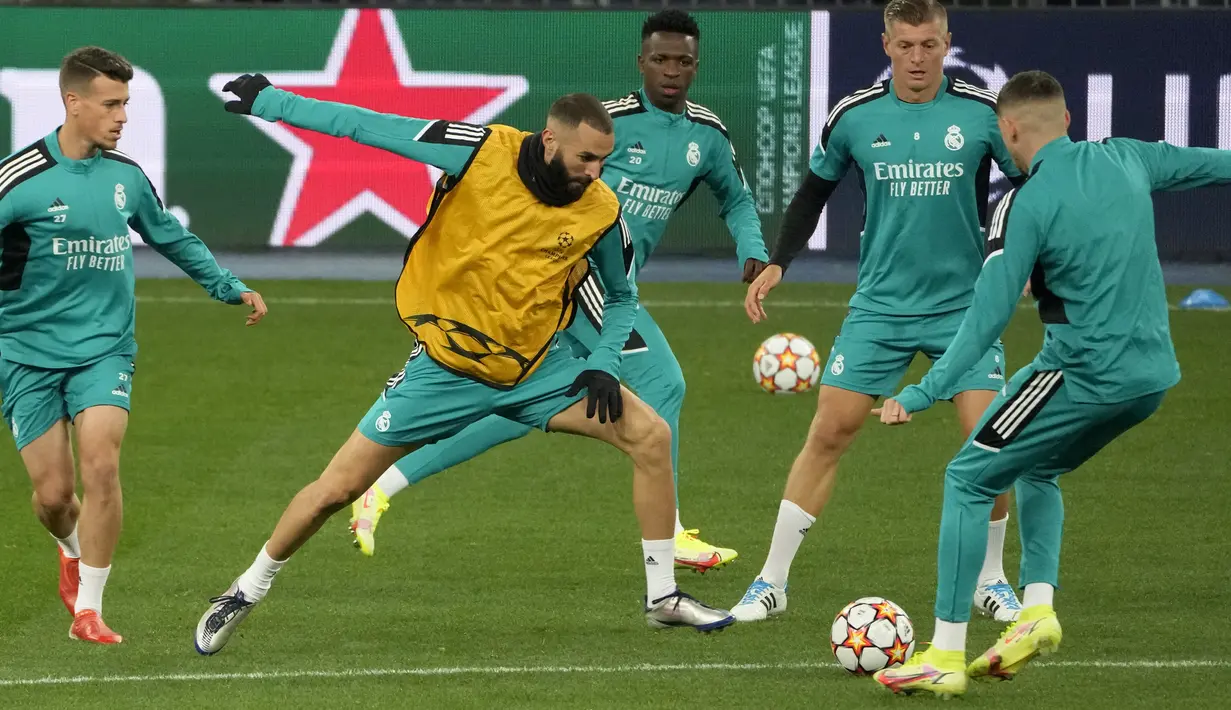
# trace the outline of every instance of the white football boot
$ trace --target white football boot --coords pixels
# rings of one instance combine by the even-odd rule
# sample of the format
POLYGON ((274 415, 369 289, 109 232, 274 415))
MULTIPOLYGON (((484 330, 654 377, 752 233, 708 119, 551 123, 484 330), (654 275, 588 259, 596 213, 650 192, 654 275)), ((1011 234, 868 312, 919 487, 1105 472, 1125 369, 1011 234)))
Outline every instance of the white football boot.
POLYGON ((759 576, 750 586, 741 600, 731 611, 732 615, 740 622, 751 622, 765 620, 770 616, 783 613, 787 607, 787 589, 766 581, 759 576))
POLYGON ((1022 607, 1013 588, 1003 579, 988 579, 980 582, 975 591, 973 602, 975 608, 984 615, 994 618, 997 622, 1012 623, 1018 620, 1022 611, 1022 607))

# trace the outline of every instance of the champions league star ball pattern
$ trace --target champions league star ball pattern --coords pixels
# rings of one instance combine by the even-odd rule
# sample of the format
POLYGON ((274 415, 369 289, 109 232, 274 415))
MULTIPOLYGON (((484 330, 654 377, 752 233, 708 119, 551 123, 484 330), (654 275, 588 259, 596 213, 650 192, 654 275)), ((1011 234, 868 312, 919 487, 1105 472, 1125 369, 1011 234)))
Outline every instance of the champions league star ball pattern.
POLYGON ((788 394, 808 391, 819 381, 822 364, 817 349, 806 339, 792 333, 780 333, 765 339, 754 355, 754 378, 765 391, 776 394, 788 394))
POLYGON ((911 657, 916 647, 912 622, 901 607, 889 600, 879 597, 865 597, 850 603, 837 615, 831 628, 831 648, 839 664, 848 672, 858 675, 866 675, 882 669, 901 665, 911 657))

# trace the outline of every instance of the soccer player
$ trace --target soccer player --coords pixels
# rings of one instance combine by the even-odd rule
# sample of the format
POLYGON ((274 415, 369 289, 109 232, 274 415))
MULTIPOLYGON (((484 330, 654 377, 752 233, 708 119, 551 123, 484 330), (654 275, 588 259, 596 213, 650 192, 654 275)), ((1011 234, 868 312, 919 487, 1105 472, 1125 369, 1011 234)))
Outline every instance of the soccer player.
MULTIPOLYGON (((829 115, 806 177, 784 215, 780 237, 769 266, 748 289, 745 307, 754 323, 765 317, 762 301, 780 282, 791 260, 807 244, 827 200, 852 164, 858 168, 866 203, 856 290, 822 377, 817 410, 804 445, 790 470, 765 566, 732 612, 741 621, 757 621, 786 611, 788 571, 804 537, 831 496, 839 459, 850 446, 878 397, 890 396, 918 351, 935 361, 949 345, 967 308, 983 257, 981 226, 985 223, 991 162, 995 161, 1010 179, 1020 179, 996 128, 993 93, 943 75, 943 62, 951 43, 945 8, 934 0, 892 0, 885 6, 883 46, 891 61, 892 77, 838 101, 829 115)), ((1004 382, 1003 346, 996 341, 939 397, 954 402, 964 432, 969 433, 1004 382)), ((974 606, 999 621, 1012 621, 1021 609, 1003 571, 1002 552, 1008 513, 1008 495, 998 498, 974 606)))
MULTIPOLYGON (((643 24, 638 65, 645 79, 641 89, 605 105, 615 122, 615 149, 601 176, 621 200, 623 215, 632 236, 638 270, 661 241, 668 220, 701 181, 707 183, 720 202, 720 212, 735 239, 737 256, 746 283, 758 276, 768 258, 754 201, 738 164, 725 127, 713 112, 686 99, 698 66, 699 29, 693 17, 679 10, 666 10, 648 17, 643 24)), ((442 441, 424 447, 393 465, 352 507, 351 531, 356 545, 366 556, 374 553, 374 533, 390 497, 412 484, 474 457, 495 446, 528 434, 532 427, 495 414, 442 441)), ((682 371, 665 337, 644 306, 637 313, 633 333, 623 349, 621 375, 630 387, 670 425, 672 432, 672 460, 678 488, 679 421, 685 390, 682 371)), ((702 572, 729 564, 738 556, 737 550, 713 546, 699 539, 699 529, 684 529, 676 502, 675 564, 702 572)), ((578 301, 584 315, 566 330, 562 339, 582 358, 596 346, 602 321, 602 285, 592 277, 582 284, 578 301)))
POLYGON ((707 632, 733 623, 730 613, 705 606, 677 589, 672 565, 674 502, 669 425, 619 383, 620 350, 632 331, 637 309, 632 249, 615 194, 598 177, 614 147, 612 120, 600 101, 586 94, 570 94, 552 104, 544 130, 533 134, 502 125, 485 126, 386 115, 347 105, 308 99, 274 88, 259 74, 242 76, 223 87, 239 96, 225 108, 374 146, 438 167, 444 172, 434 191, 428 218, 410 242, 395 293, 399 316, 419 340, 403 369, 388 381, 382 393, 318 479, 304 488, 292 501, 251 567, 212 603, 198 624, 195 641, 199 653, 215 654, 267 592, 279 568, 331 515, 356 500, 397 460, 426 443, 443 439, 494 413, 544 430, 577 434, 605 441, 624 451, 634 463, 633 501, 641 527, 647 592, 644 613, 650 627, 688 626, 707 632), (592 352, 583 360, 558 343, 558 334, 575 314, 574 292, 590 271, 589 256, 607 288, 603 303, 604 323, 592 352))
POLYGON ((70 637, 102 644, 120 644, 122 636, 112 631, 101 618, 103 593, 121 528, 122 504, 118 467, 134 383, 135 341, 135 301, 130 226, 158 253, 185 271, 216 300, 253 307, 247 324, 256 324, 267 312, 261 297, 217 264, 207 247, 168 213, 139 165, 116 149, 126 122, 132 67, 122 56, 98 47, 82 47, 65 56, 58 77, 66 115, 63 124, 40 140, 0 161, 0 392, 3 414, 32 482, 34 513, 59 544, 60 598, 73 618, 70 637), (69 423, 75 432, 83 496, 78 500, 69 423))
POLYGON ((1062 638, 1054 607, 1064 512, 1057 477, 1078 467, 1157 410, 1167 391, 1181 380, 1169 329, 1168 304, 1156 246, 1151 192, 1231 183, 1231 152, 1115 138, 1096 143, 1069 140, 1069 117, 1061 85, 1048 73, 1029 70, 1011 78, 998 96, 999 125, 1014 160, 1030 177, 1027 183, 1008 194, 995 209, 987 237, 987 258, 977 282, 973 301, 951 346, 918 385, 908 387, 877 411, 883 423, 900 425, 927 408, 983 353, 1009 323, 1023 285, 1029 280, 1045 330, 1042 349, 1031 363, 1017 371, 947 468, 939 542, 936 627, 932 645, 902 667, 879 672, 876 679, 896 692, 927 691, 944 695, 962 694, 969 677, 1013 678, 1035 656, 1057 649, 1062 638), (987 513, 993 497, 1015 487, 1023 549, 1019 583, 1025 587, 1023 613, 992 648, 965 667, 965 637, 969 608, 962 602, 973 590, 987 531, 987 513))

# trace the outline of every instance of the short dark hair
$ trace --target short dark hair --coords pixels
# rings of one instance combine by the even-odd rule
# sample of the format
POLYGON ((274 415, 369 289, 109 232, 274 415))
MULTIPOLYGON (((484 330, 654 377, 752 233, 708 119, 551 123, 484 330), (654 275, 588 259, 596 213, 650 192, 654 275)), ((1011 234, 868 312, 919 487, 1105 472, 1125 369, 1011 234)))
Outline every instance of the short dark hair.
POLYGON ((913 26, 918 26, 933 20, 944 20, 947 24, 947 12, 944 6, 937 0, 890 0, 885 6, 883 13, 884 23, 887 31, 891 23, 900 22, 913 26))
POLYGON ((658 32, 667 33, 675 33, 692 37, 699 41, 699 26, 693 17, 686 12, 678 9, 667 9, 649 16, 643 23, 641 35, 643 41, 658 32))
POLYGON ((1064 101, 1064 93, 1061 84, 1049 73, 1039 70, 1031 70, 1015 74, 999 91, 996 110, 998 114, 1003 112, 1006 108, 1025 103, 1056 100, 1064 101))
POLYGON ((613 120, 604 105, 594 96, 584 93, 572 93, 561 97, 554 102, 549 110, 548 117, 553 118, 572 128, 577 128, 583 122, 602 133, 610 135, 614 132, 613 120))
POLYGON ((86 46, 74 50, 62 59, 59 75, 60 92, 75 91, 83 91, 96 76, 105 76, 116 81, 127 83, 131 81, 134 75, 133 67, 125 58, 117 53, 95 46, 86 46))

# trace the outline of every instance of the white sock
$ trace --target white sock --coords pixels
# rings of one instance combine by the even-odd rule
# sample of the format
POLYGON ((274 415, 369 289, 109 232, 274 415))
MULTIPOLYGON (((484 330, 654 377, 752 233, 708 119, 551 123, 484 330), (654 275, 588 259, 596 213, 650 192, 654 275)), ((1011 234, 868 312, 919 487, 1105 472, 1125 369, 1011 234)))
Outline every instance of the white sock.
POLYGON ((647 603, 651 603, 673 593, 677 589, 674 574, 674 539, 660 540, 643 540, 642 544, 647 586, 647 603))
POLYGON ((246 599, 253 602, 260 601, 266 595, 270 588, 274 577, 287 561, 274 561, 267 553, 264 545, 256 559, 247 571, 239 578, 238 583, 239 590, 243 592, 246 599))
POLYGON ((67 558, 80 559, 80 547, 78 539, 78 529, 76 523, 71 533, 65 538, 61 539, 52 535, 61 549, 67 558))
POLYGON ((816 519, 794 503, 784 499, 781 503, 769 553, 759 576, 766 581, 785 588, 791 564, 808 530, 816 519))
POLYGON ((678 507, 676 511, 675 524, 675 535, 678 535, 686 530, 685 529, 681 522, 678 507))
POLYGON ((101 568, 95 568, 80 562, 79 567, 80 580, 75 610, 78 613, 85 610, 93 610, 101 614, 103 592, 111 567, 101 568))
POLYGON ((987 547, 982 570, 979 576, 979 582, 1002 580, 1007 580, 1003 567, 1003 550, 1008 518, 1007 514, 1003 519, 989 522, 987 547))
POLYGON ((935 623, 935 630, 932 645, 940 651, 965 651, 967 622, 949 622, 936 618, 935 623))
POLYGON ((395 464, 389 468, 377 481, 376 484, 387 497, 391 497, 409 486, 409 480, 402 474, 395 464))
POLYGON ((1022 605, 1023 609, 1039 605, 1053 606, 1055 588, 1047 583, 1029 583, 1025 587, 1022 605))

